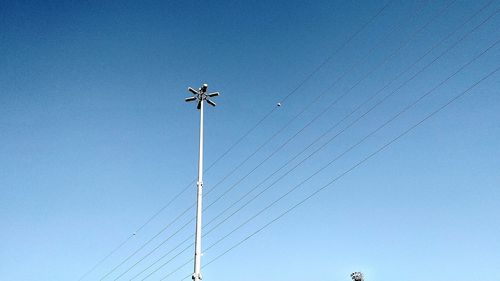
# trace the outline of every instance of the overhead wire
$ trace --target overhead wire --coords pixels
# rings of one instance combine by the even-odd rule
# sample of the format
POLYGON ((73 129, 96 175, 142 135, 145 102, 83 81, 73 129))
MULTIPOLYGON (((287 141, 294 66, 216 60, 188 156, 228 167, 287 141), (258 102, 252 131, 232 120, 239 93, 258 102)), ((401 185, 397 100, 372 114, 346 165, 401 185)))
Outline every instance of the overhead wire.
MULTIPOLYGON (((407 45, 407 43, 411 40, 409 40, 404 43, 400 45, 398 49, 385 59, 382 63, 377 66, 379 66, 386 62, 389 58, 395 55, 402 47, 407 45)), ((166 256, 167 255, 164 255, 158 259, 152 264, 145 269, 139 273, 140 274, 144 272, 144 271, 148 269, 160 260, 166 256)), ((375 70, 377 68, 375 68, 370 72, 363 78, 358 81, 349 91, 357 85, 365 78, 375 70)), ((429 22, 420 28, 415 34, 426 28, 431 21, 429 21, 429 22)), ((440 14, 453 3, 456 1, 451 1, 445 8, 445 9, 441 10, 439 14, 438 12, 438 16, 440 14)), ((219 214, 215 219, 217 218, 234 205, 234 204, 219 214)), ((214 218, 205 225, 205 227, 209 225, 210 223, 214 221, 214 218)), ((287 142, 291 140, 290 138, 288 141, 278 148, 278 150, 284 146, 287 142)), ((248 193, 245 195, 236 202, 234 203, 237 203, 245 197, 248 193)), ((353 112, 351 114, 347 116, 342 120, 339 123, 346 119, 348 117, 355 112, 353 112)), ((318 118, 314 118, 308 125, 309 125, 315 120, 318 118)), ((309 145, 305 150, 315 143, 316 142, 314 142, 309 145)), ((396 80, 401 75, 404 73, 400 73, 400 75, 393 80, 396 80)), ((301 131, 306 128, 304 127, 294 136, 295 136, 301 131)), ((276 171, 271 175, 271 176, 278 172, 280 170, 276 171)), ((214 202, 212 202, 209 206, 205 207, 207 208, 211 206, 214 202)), ((316 140, 316 141, 320 139, 320 138, 326 134, 323 134, 322 136, 316 140)), ((191 222, 195 219, 193 218, 188 222, 191 222)), ((138 274, 136 274, 131 280, 135 278, 138 274)), ((295 158, 300 155, 300 153, 296 155, 295 158)), ((241 180, 235 184, 235 185, 239 183, 241 180)), ((264 161, 268 159, 269 159, 269 157, 264 160, 264 161)), ((218 197, 219 200, 222 197, 218 197)), ((278 151, 274 151, 273 153, 277 152, 278 151)), ((284 167, 283 165, 280 169, 284 167)), ((212 229, 208 231, 211 232, 209 231, 214 230, 212 229)), ((167 240, 171 238, 170 236, 167 240)), ((170 250, 167 254, 171 252, 170 250)), ((267 180, 269 177, 265 179, 267 180)), ((165 240, 162 242, 166 242, 165 240)), ((330 130, 330 132, 332 128, 333 129, 332 127, 330 130)), ((248 176, 249 174, 245 175, 248 176)), ((182 226, 185 227, 186 225, 182 226)), ((259 163, 262 164, 262 163, 263 162, 259 163)), ((234 215, 234 214, 235 213, 231 214, 234 215)), ((152 252, 148 253, 151 254, 151 253, 152 252)), ((386 87, 388 86, 387 84, 386 87)), ((290 160, 291 161, 294 159, 290 160)), ((252 170, 253 171, 256 169, 252 170)), ((186 241, 185 239, 184 242, 186 241)), ((135 263, 134 266, 136 265, 135 263)), ((383 90, 382 88, 381 90, 383 90)), ((354 111, 356 111, 355 109, 354 111)), ((318 115, 317 117, 319 117, 318 115)), ((206 234, 208 234, 207 232, 206 234)), ((142 258, 141 260, 143 260, 142 258)), ((323 112, 324 114, 324 111, 323 112)), ((261 183, 262 185, 262 182, 261 183)), ((234 188, 234 185, 233 186, 234 188)))

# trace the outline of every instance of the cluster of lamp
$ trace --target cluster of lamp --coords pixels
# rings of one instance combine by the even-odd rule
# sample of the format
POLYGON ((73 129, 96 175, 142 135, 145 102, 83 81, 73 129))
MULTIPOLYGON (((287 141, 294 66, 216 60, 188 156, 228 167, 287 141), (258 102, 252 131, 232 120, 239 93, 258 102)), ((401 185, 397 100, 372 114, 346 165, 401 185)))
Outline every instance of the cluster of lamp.
POLYGON ((210 97, 215 97, 219 95, 219 92, 208 93, 208 95, 206 92, 208 88, 208 84, 204 84, 197 90, 196 90, 190 87, 188 87, 188 91, 192 93, 194 95, 191 97, 189 97, 185 99, 186 102, 190 102, 193 101, 198 100, 197 108, 200 109, 203 101, 206 100, 208 104, 212 106, 216 106, 216 103, 209 99, 207 98, 210 97))

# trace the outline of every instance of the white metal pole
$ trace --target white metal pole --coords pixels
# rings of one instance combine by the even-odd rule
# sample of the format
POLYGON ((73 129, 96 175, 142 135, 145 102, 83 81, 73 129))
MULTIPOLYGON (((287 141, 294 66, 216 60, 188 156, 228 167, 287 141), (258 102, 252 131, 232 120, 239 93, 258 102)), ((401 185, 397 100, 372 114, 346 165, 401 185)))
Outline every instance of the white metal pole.
POLYGON ((195 281, 199 281, 202 279, 201 270, 201 238, 202 216, 202 203, 203 181, 203 137, 204 115, 204 102, 202 98, 200 109, 200 120, 199 143, 199 156, 198 169, 197 192, 197 205, 196 222, 195 245, 194 270, 192 278, 195 281))

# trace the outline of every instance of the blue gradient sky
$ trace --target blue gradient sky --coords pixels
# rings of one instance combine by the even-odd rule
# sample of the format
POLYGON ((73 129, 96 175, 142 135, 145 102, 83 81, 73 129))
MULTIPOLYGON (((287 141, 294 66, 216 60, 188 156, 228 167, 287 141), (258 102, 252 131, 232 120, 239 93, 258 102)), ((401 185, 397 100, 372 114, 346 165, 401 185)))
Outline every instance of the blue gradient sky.
MULTIPOLYGON (((211 90, 221 91, 217 108, 207 108, 205 156, 207 166, 255 124, 382 7, 386 1, 0 1, 0 209, 0 280, 75 281, 131 234, 196 176, 198 115, 194 105, 184 103, 188 87, 208 83, 211 90)), ((457 281, 475 280, 500 275, 500 172, 500 74, 496 73, 449 107, 297 209, 204 269, 204 280, 283 280, 296 281, 320 279, 348 280, 351 271, 364 271, 367 281, 396 280, 418 281, 441 277, 457 281)), ((241 143, 205 175, 205 191, 209 191, 226 174, 325 90, 324 96, 205 198, 208 203, 238 180, 404 42, 411 39, 410 43, 344 97, 329 111, 205 213, 206 222, 281 165, 427 51, 432 46, 490 1, 455 1, 439 16, 435 16, 452 1, 394 1, 370 24, 241 143), (332 88, 331 83, 352 66, 356 66, 332 88), (414 36, 415 31, 435 17, 428 27, 414 36)), ((323 150, 203 240, 208 246, 339 154, 500 38, 500 16, 495 15, 403 88, 323 150)), ((213 249, 203 254, 206 263, 336 176, 499 66, 500 48, 498 44, 409 111, 213 249)), ((195 185, 83 280, 98 280, 195 201, 195 185)), ((498 9, 500 2, 494 0, 476 16, 382 94, 387 94, 498 9)), ((178 234, 119 280, 127 280, 193 233, 194 224, 178 234)), ((193 250, 188 250, 147 280, 158 280, 192 257, 193 250)), ((194 209, 146 248, 153 248, 194 215, 194 209)), ((113 280, 148 251, 144 250, 103 280, 113 280)), ((192 273, 191 263, 165 280, 178 280, 192 273)))

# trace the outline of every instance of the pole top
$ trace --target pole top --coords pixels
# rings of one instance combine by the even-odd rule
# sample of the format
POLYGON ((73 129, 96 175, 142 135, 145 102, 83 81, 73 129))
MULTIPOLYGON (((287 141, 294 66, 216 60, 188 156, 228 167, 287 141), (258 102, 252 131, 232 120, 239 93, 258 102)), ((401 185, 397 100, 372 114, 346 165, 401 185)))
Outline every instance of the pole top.
POLYGON ((217 104, 210 99, 209 98, 215 97, 219 95, 219 92, 207 93, 209 94, 206 93, 208 88, 208 84, 202 84, 202 86, 197 90, 191 87, 188 87, 188 91, 194 96, 189 97, 184 100, 187 102, 198 101, 197 104, 197 108, 200 109, 202 104, 205 100, 209 105, 213 106, 217 106, 215 105, 217 104))

